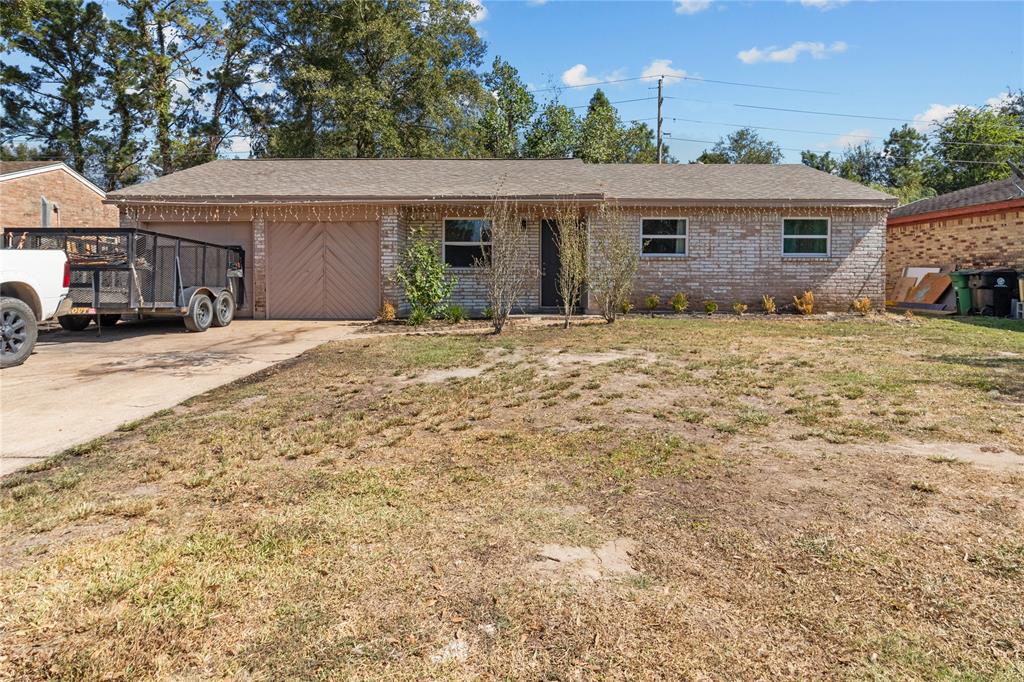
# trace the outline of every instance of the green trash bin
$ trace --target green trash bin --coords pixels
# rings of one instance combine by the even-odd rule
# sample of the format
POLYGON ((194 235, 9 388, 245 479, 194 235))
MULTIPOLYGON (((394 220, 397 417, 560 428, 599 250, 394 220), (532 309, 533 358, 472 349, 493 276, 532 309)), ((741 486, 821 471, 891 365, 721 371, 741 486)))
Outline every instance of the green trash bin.
POLYGON ((972 297, 968 282, 969 275, 974 274, 974 271, 956 271, 949 274, 956 297, 958 315, 965 315, 969 314, 972 304, 972 297))

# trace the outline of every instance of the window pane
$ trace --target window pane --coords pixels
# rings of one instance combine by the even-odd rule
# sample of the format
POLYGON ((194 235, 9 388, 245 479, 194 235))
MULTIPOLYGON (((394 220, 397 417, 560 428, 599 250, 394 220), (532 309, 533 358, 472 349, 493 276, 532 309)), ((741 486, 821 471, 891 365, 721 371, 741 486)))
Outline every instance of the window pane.
POLYGON ((683 219, 644 219, 642 222, 642 233, 645 236, 662 235, 686 235, 686 221, 683 219))
POLYGON ((826 238, 785 238, 784 245, 783 253, 787 254, 808 255, 827 255, 828 244, 826 238))
POLYGON ((784 221, 784 236, 828 236, 828 221, 824 219, 788 219, 784 221))
POLYGON ((478 219, 456 219, 454 220, 446 220, 444 227, 444 240, 451 242, 469 242, 490 241, 490 221, 478 219))
POLYGON ((647 254, 668 254, 685 255, 685 239, 679 238, 652 238, 650 239, 644 239, 642 245, 642 253, 647 254))
POLYGON ((449 266, 462 268, 467 267, 473 267, 478 259, 489 260, 490 246, 445 245, 445 261, 449 266))

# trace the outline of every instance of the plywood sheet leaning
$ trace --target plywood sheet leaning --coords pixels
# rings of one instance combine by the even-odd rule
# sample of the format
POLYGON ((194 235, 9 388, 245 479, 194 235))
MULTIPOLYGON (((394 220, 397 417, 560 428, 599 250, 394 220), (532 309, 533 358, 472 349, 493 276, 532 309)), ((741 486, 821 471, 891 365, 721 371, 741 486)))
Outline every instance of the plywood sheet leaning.
POLYGON ((925 275, 919 283, 910 292, 906 300, 913 303, 936 304, 951 286, 951 281, 948 275, 940 274, 930 273, 925 275))

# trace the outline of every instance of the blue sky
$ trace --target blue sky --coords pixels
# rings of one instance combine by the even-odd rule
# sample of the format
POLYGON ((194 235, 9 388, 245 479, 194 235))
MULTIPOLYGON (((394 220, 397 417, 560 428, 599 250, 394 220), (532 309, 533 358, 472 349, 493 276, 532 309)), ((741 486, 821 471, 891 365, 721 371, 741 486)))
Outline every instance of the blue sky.
MULTIPOLYGON (((675 137, 714 140, 736 128, 723 123, 826 132, 830 135, 759 130, 784 147, 840 150, 848 143, 885 135, 902 122, 792 113, 737 107, 741 104, 927 121, 956 105, 981 106, 1012 87, 1024 87, 1024 2, 838 2, 830 0, 642 2, 519 2, 484 0, 476 25, 488 45, 490 55, 500 55, 519 69, 522 79, 537 88, 640 76, 647 72, 682 72, 693 77, 823 91, 835 94, 799 93, 689 81, 672 81, 666 89, 665 117, 716 122, 711 124, 666 120, 665 129, 675 137)), ((613 102, 653 96, 652 82, 634 81, 603 86, 613 102)), ((617 104, 624 119, 649 119, 656 115, 654 100, 617 104)), ((584 106, 596 87, 564 88, 557 96, 569 106, 584 106)), ((709 144, 669 140, 672 154, 688 162, 709 144)), ((785 151, 787 161, 799 162, 799 151, 785 151)), ((537 92, 537 98, 550 98, 555 92, 537 92)))

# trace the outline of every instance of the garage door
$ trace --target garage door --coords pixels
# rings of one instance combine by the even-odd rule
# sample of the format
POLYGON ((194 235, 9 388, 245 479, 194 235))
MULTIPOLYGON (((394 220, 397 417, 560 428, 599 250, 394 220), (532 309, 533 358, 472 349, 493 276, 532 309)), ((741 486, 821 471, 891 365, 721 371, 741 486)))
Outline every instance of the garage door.
POLYGON ((252 280, 253 268, 252 227, 250 222, 198 223, 159 223, 153 222, 143 225, 143 229, 174 236, 185 237, 222 245, 241 246, 245 251, 245 301, 239 308, 238 313, 239 317, 252 317, 251 305, 253 293, 252 280))
POLYGON ((268 280, 267 295, 269 316, 275 318, 332 319, 370 319, 376 315, 380 304, 379 273, 379 233, 377 222, 304 222, 300 223, 267 223, 268 280))

